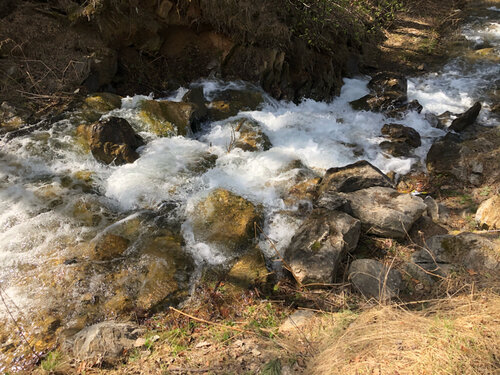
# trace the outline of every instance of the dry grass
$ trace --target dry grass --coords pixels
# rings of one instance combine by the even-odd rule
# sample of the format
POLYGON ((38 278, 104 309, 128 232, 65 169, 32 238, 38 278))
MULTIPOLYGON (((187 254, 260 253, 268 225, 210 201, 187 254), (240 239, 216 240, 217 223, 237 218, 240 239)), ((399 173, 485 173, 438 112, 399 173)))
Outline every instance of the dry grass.
POLYGON ((482 295, 473 300, 467 297, 463 297, 445 300, 420 312, 414 312, 391 306, 376 308, 364 312, 339 336, 329 343, 311 365, 310 373, 318 375, 333 374, 353 375, 374 374, 499 374, 500 362, 500 297, 496 295, 482 295))

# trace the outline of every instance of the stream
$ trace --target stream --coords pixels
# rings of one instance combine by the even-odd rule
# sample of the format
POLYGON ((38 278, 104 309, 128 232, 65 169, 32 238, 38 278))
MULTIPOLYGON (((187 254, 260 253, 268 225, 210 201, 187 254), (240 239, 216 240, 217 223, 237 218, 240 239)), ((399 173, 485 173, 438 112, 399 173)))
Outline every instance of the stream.
MULTIPOLYGON (((301 206, 296 202, 287 202, 287 193, 306 169, 308 176, 321 176, 329 168, 365 159, 383 171, 402 176, 416 169, 425 169, 425 157, 433 142, 447 133, 431 125, 425 114, 462 113, 479 100, 483 105, 479 120, 482 125, 498 126, 498 116, 490 110, 498 103, 500 76, 500 8, 490 7, 471 18, 462 29, 465 48, 439 71, 408 79, 408 98, 419 101, 425 109, 421 113, 409 112, 400 120, 388 120, 385 114, 353 110, 348 103, 369 93, 367 86, 370 77, 346 78, 340 96, 330 103, 305 99, 299 104, 275 100, 263 93, 265 100, 260 110, 239 112, 234 118, 203 124, 201 131, 192 136, 159 137, 152 132, 139 116, 138 104, 144 99, 164 99, 179 101, 188 88, 182 88, 161 98, 138 96, 122 98, 121 107, 103 115, 125 118, 147 142, 138 151, 141 157, 133 163, 119 166, 101 164, 83 147, 75 135, 79 114, 70 114, 47 130, 40 130, 8 141, 0 140, 0 287, 4 300, 0 309, 0 358, 0 372, 14 359, 28 357, 12 322, 13 317, 37 350, 46 350, 60 333, 70 334, 99 320, 121 316, 146 281, 143 275, 151 272, 150 263, 158 261, 152 255, 141 252, 141 247, 160 232, 177 233, 184 252, 194 258, 194 267, 184 282, 191 285, 204 265, 224 265, 232 259, 211 244, 197 241, 191 226, 198 202, 216 188, 224 188, 264 208, 264 233, 274 241, 279 251, 286 247, 302 220, 301 215, 293 215, 301 206), (413 127, 421 135, 422 143, 409 157, 391 157, 382 152, 379 145, 384 139, 380 130, 389 121, 413 127), (230 147, 235 123, 245 118, 256 121, 273 146, 267 150, 249 152, 230 147), (109 261, 90 261, 81 255, 83 246, 109 232, 128 238, 128 247, 122 257, 109 261), (196 168, 207 153, 218 156, 215 164, 207 168, 196 168)), ((261 91, 245 83, 207 80, 194 83, 191 87, 201 87, 208 102, 217 93, 228 89, 261 91)), ((262 237, 259 246, 270 260, 275 252, 262 237)))

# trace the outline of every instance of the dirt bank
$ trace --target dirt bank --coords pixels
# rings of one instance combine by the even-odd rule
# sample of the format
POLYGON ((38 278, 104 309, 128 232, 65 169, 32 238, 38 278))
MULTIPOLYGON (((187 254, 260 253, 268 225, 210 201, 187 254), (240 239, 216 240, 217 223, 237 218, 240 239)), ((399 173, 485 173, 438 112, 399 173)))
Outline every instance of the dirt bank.
MULTIPOLYGON (((294 100, 306 97, 325 100, 339 93, 343 76, 390 67, 400 68, 405 56, 392 49, 395 34, 387 34, 388 41, 382 44, 381 25, 392 26, 398 36, 404 22, 419 24, 418 13, 427 6, 427 1, 412 1, 404 7, 407 17, 393 16, 402 4, 398 1, 384 2, 384 7, 368 0, 354 6, 341 7, 336 2, 283 0, 272 2, 263 0, 247 1, 180 0, 176 1, 116 1, 106 0, 80 1, 62 0, 50 2, 32 0, 23 2, 4 1, 0 10, 0 101, 27 108, 37 117, 71 102, 75 95, 102 90, 118 93, 122 95, 165 91, 204 77, 215 76, 226 80, 241 79, 259 84, 276 98, 294 100)), ((456 15, 450 11, 464 4, 451 0, 434 5, 431 12, 422 17, 420 31, 431 44, 442 28, 436 24, 456 20, 456 15)), ((409 30, 403 43, 417 45, 425 42, 411 39, 413 34, 409 30)), ((411 65, 429 57, 423 53, 411 65)))

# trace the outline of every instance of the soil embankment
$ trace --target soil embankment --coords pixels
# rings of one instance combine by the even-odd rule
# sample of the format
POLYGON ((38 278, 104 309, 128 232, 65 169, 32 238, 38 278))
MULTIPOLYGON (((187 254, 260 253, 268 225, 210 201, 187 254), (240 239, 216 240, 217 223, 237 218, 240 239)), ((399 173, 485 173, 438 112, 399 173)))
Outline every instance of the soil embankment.
POLYGON ((358 6, 340 7, 328 2, 275 1, 212 1, 208 0, 186 1, 74 1, 64 0, 49 2, 31 0, 23 2, 5 1, 0 10, 0 98, 12 105, 26 107, 37 118, 70 101, 78 93, 109 91, 124 95, 165 91, 204 77, 215 76, 225 80, 240 79, 259 84, 276 98, 294 100, 309 97, 319 100, 328 99, 339 93, 343 76, 368 71, 373 68, 401 68, 411 45, 420 50, 421 56, 416 56, 417 61, 434 51, 443 25, 448 25, 457 19, 457 13, 449 12, 462 4, 452 1, 441 2, 423 16, 413 16, 429 5, 424 1, 412 1, 411 11, 404 17, 394 18, 401 1, 384 2, 384 7, 368 0, 358 6), (393 23, 395 30, 380 50, 376 44, 382 39, 381 26, 393 23), (399 54, 395 34, 403 38, 406 52, 399 54), (423 39, 413 40, 414 34, 408 25, 414 25, 423 39))

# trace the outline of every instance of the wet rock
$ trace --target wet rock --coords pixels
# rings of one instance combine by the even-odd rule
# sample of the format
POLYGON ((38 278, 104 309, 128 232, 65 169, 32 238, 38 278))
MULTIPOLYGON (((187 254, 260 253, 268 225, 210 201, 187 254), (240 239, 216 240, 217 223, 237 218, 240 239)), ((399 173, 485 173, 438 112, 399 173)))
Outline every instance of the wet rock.
POLYGON ((326 173, 319 185, 317 191, 317 199, 314 203, 316 207, 327 208, 333 210, 337 209, 345 212, 351 214, 351 210, 349 200, 344 196, 337 193, 347 193, 375 186, 388 187, 392 187, 393 185, 389 178, 378 169, 366 161, 360 161, 343 167, 335 168, 330 168, 326 173))
POLYGON ((431 147, 427 155, 426 160, 427 169, 435 174, 445 173, 446 174, 451 173, 453 169, 459 166, 460 155, 462 147, 461 144, 461 140, 459 136, 450 133, 441 139, 435 142, 431 147))
POLYGON ((262 219, 262 215, 259 209, 247 200, 224 189, 217 189, 213 191, 204 199, 197 204, 192 213, 192 224, 194 235, 196 240, 214 245, 225 254, 230 256, 239 253, 248 247, 253 241, 255 235, 254 228, 254 223, 261 223, 262 219))
POLYGON ((414 253, 411 258, 411 263, 408 269, 415 275, 425 279, 430 279, 428 273, 426 277, 421 273, 426 271, 431 274, 444 277, 448 276, 453 271, 459 271, 464 269, 480 272, 497 272, 500 268, 500 246, 496 237, 486 236, 470 233, 463 233, 456 236, 450 235, 440 235, 429 238, 426 242, 425 248, 414 253))
POLYGON ((234 144, 234 147, 242 149, 244 151, 264 151, 269 150, 272 146, 271 142, 267 136, 262 130, 260 124, 255 121, 245 119, 240 121, 239 121, 235 127, 236 136, 236 140, 234 144))
POLYGON ((405 126, 400 124, 391 123, 384 125, 381 131, 382 134, 389 139, 394 142, 402 142, 408 144, 410 147, 415 148, 419 147, 421 144, 421 139, 420 135, 417 131, 410 127, 405 126))
POLYGON ((25 113, 23 113, 6 102, 2 102, 0 106, 0 132, 16 130, 17 129, 26 123, 25 118, 27 117, 25 113))
POLYGON ((406 78, 398 74, 386 72, 380 72, 371 79, 368 85, 372 93, 350 103, 354 110, 362 110, 380 112, 391 110, 401 107, 407 103, 407 82, 406 78))
POLYGON ((261 251, 258 247, 255 247, 238 259, 236 263, 231 268, 226 277, 226 285, 231 293, 241 294, 253 287, 262 287, 267 283, 270 273, 267 269, 264 257, 261 251))
POLYGON ((356 289, 367 298, 376 298, 377 300, 384 301, 397 297, 403 286, 403 280, 400 272, 394 269, 391 269, 378 261, 371 259, 360 259, 352 262, 349 268, 348 274, 348 278, 356 289))
POLYGON ((386 187, 393 187, 393 184, 387 176, 377 168, 366 161, 361 161, 342 167, 328 169, 319 186, 318 193, 321 195, 330 192, 336 192, 347 193, 375 186, 386 187))
POLYGON ((317 177, 313 177, 300 182, 294 185, 289 189, 286 200, 290 203, 295 202, 295 203, 302 200, 312 201, 317 198, 317 189, 320 182, 321 178, 317 177))
POLYGON ((93 110, 102 113, 108 112, 117 108, 121 108, 121 100, 122 98, 118 95, 106 92, 101 93, 96 93, 88 96, 84 101, 84 110, 93 110))
POLYGON ((101 220, 101 216, 99 215, 100 207, 101 207, 98 201, 95 201, 91 199, 85 199, 81 198, 73 205, 72 216, 77 220, 83 224, 87 226, 95 226, 99 224, 101 220))
POLYGON ((480 223, 480 225, 489 229, 500 229, 500 195, 496 195, 481 203, 477 211, 476 216, 476 221, 480 223))
POLYGON ((249 111, 256 110, 264 101, 262 93, 258 91, 250 90, 235 90, 229 89, 216 94, 212 101, 208 104, 209 112, 209 117, 213 120, 218 121, 223 120, 236 115, 241 111, 249 111))
POLYGON ((389 92, 383 94, 379 96, 374 94, 369 94, 357 100, 350 102, 351 107, 356 110, 361 110, 377 112, 382 112, 390 110, 401 107, 407 102, 407 97, 394 92, 389 92))
POLYGON ((342 212, 323 209, 315 209, 311 213, 299 228, 291 241, 291 245, 285 250, 284 259, 291 268, 296 278, 303 284, 314 283, 331 283, 334 279, 341 259, 345 252, 354 250, 358 243, 361 227, 360 222, 347 214, 342 212))
POLYGON ((203 87, 199 86, 201 87, 190 88, 182 98, 182 102, 192 103, 199 107, 199 108, 203 108, 206 107, 206 100, 204 94, 203 87))
POLYGON ((444 128, 444 126, 441 121, 439 117, 434 114, 430 112, 427 112, 424 117, 431 126, 435 128, 442 129, 444 128))
POLYGON ((401 194, 392 188, 382 187, 373 187, 341 195, 349 201, 352 211, 352 215, 361 221, 363 228, 368 234, 373 234, 384 237, 401 238, 405 238, 415 221, 419 219, 426 210, 427 206, 423 202, 421 198, 406 194, 401 194))
POLYGON ((384 152, 395 157, 405 157, 409 156, 413 148, 406 143, 405 142, 397 141, 389 142, 391 141, 385 141, 381 143, 380 142, 379 146, 384 152))
POLYGON ((136 149, 144 144, 142 138, 136 134, 130 125, 125 119, 115 117, 111 117, 98 122, 91 126, 90 131, 90 138, 89 145, 93 156, 98 160, 106 164, 113 163, 117 165, 134 162, 139 156, 136 149))
POLYGON ((180 302, 181 298, 186 296, 190 278, 194 270, 194 261, 191 255, 184 251, 184 241, 180 233, 175 233, 164 229, 162 234, 147 240, 140 248, 142 257, 137 267, 139 271, 133 275, 135 280, 127 279, 127 275, 121 282, 123 288, 130 288, 130 285, 138 284, 138 289, 135 298, 135 303, 136 307, 142 310, 149 310, 153 308, 160 307, 166 303, 170 304, 180 302))
POLYGON ((484 48, 478 49, 474 51, 474 55, 468 57, 472 57, 475 60, 488 61, 492 63, 500 63, 500 58, 497 53, 495 48, 491 47, 486 47, 488 48, 484 48))
POLYGON ((467 127, 473 124, 476 120, 481 110, 482 106, 480 102, 477 102, 468 110, 464 113, 460 115, 455 119, 452 122, 448 129, 457 132, 461 132, 467 127))
POLYGON ((127 249, 129 245, 130 241, 122 237, 111 234, 106 234, 99 237, 90 245, 88 252, 89 257, 94 260, 98 260, 102 261, 111 260, 115 258, 120 257, 127 249))
POLYGON ((369 88, 379 95, 384 93, 391 92, 396 93, 399 95, 407 95, 407 79, 403 75, 391 72, 379 72, 373 76, 368 84, 368 88, 369 88))
POLYGON ((196 130, 197 126, 206 118, 206 110, 205 106, 201 107, 193 103, 176 102, 168 101, 142 100, 139 106, 140 111, 139 115, 144 122, 148 124, 149 130, 159 136, 165 137, 179 135, 185 136, 196 130))
POLYGON ((84 361, 95 364, 105 363, 106 364, 116 364, 121 361, 126 351, 133 348, 135 342, 140 335, 144 333, 138 326, 132 323, 120 323, 113 321, 108 321, 92 325, 84 329, 75 335, 72 350, 74 357, 80 361, 84 361))
POLYGON ((192 161, 186 164, 186 169, 193 172, 198 174, 202 174, 211 169, 215 167, 218 157, 217 155, 208 152, 204 152, 199 155, 192 161))
POLYGON ((403 119, 408 112, 413 111, 419 113, 423 110, 423 106, 416 100, 407 103, 401 104, 401 105, 391 109, 385 110, 385 113, 387 117, 398 119, 403 119))

